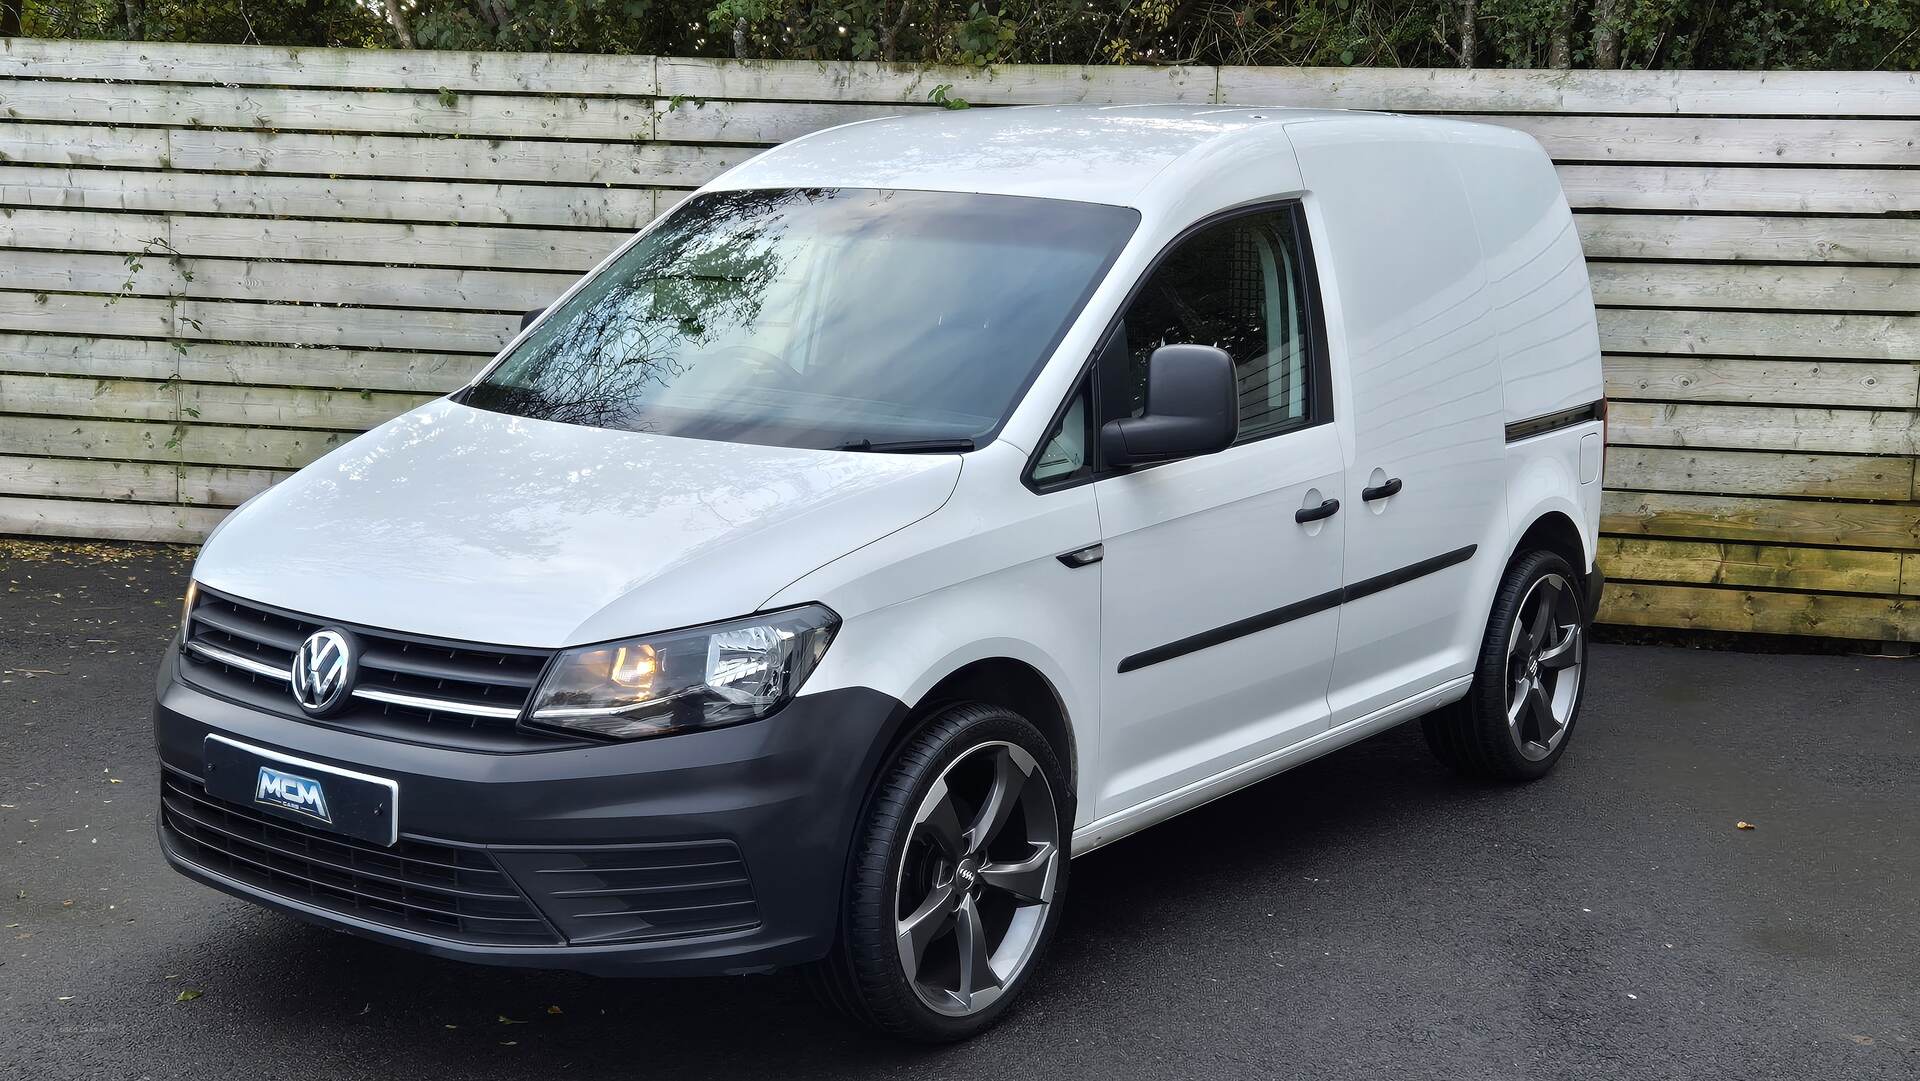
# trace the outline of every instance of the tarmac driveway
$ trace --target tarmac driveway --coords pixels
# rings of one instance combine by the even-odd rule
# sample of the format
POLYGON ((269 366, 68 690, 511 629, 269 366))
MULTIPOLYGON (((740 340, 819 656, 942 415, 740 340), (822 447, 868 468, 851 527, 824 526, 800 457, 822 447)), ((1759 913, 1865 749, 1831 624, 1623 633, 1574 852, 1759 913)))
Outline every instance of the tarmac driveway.
POLYGON ((1752 655, 1619 645, 1595 648, 1588 704, 1568 755, 1552 778, 1521 789, 1460 783, 1430 760, 1414 725, 1352 748, 1077 861, 1066 923, 1045 972, 1009 1023, 967 1046, 928 1050, 876 1040, 815 1008, 792 976, 635 983, 463 967, 332 934, 200 888, 165 868, 155 844, 156 775, 146 718, 158 653, 174 622, 187 564, 177 552, 0 545, 0 1076, 28 1078, 524 1078, 1045 1077, 1527 1078, 1572 1077, 1876 1078, 1920 1075, 1920 724, 1920 661, 1752 655))

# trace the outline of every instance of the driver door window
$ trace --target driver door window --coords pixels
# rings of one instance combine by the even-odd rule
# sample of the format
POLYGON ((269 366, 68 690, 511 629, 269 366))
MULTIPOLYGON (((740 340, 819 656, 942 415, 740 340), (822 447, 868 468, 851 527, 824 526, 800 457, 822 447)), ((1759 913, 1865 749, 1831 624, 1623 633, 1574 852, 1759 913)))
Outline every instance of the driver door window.
POLYGON ((1245 442, 1312 424, 1314 411, 1310 376, 1307 291, 1292 211, 1280 208, 1237 217, 1203 228, 1168 253, 1132 300, 1111 349, 1125 357, 1115 416, 1144 414, 1148 358, 1161 345, 1198 344, 1219 347, 1233 359, 1238 379, 1240 429, 1236 442, 1245 442))

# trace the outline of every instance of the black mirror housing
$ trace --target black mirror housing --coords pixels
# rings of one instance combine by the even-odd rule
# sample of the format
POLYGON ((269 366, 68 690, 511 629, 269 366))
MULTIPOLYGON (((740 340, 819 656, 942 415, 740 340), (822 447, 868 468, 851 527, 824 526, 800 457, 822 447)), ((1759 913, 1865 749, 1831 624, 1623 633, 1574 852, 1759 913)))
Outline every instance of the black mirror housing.
POLYGON ((1232 444, 1238 432, 1238 402, 1237 381, 1232 361, 1226 352, 1212 346, 1181 344, 1158 347, 1149 359, 1146 409, 1145 416, 1113 420, 1104 425, 1101 432, 1102 455, 1110 466, 1148 464, 1219 452, 1232 444))
POLYGON ((545 307, 527 312, 523 315, 520 322, 520 329, 524 330, 540 317, 547 310, 545 307))

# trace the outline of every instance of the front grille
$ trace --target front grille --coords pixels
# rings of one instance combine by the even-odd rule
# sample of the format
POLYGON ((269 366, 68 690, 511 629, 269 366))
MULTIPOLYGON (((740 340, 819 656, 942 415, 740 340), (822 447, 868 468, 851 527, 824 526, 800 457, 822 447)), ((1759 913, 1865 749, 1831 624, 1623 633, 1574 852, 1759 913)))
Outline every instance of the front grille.
POLYGON ((760 923, 748 872, 736 845, 727 839, 605 846, 572 850, 542 849, 495 849, 493 855, 572 944, 584 944, 712 934, 750 929, 760 923))
POLYGON ((167 771, 162 785, 162 827, 169 846, 186 862, 273 894, 385 926, 467 943, 486 945, 559 945, 559 938, 485 851, 407 839, 389 849, 273 818, 209 797, 198 782, 167 771))
POLYGON ((324 626, 345 631, 353 642, 358 665, 352 698, 343 710, 326 718, 328 723, 393 722, 443 731, 513 731, 551 654, 547 651, 458 643, 318 620, 200 589, 191 612, 183 655, 188 682, 288 716, 304 718, 286 684, 295 652, 307 637, 324 626))

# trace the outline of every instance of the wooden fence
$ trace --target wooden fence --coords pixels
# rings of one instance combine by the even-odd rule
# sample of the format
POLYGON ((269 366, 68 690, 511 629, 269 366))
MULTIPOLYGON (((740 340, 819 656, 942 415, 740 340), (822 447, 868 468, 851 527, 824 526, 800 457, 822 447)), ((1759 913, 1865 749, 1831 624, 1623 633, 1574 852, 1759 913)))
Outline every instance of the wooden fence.
POLYGON ((1903 74, 1024 67, 982 72, 668 58, 321 50, 0 39, 0 532, 192 542, 234 505, 362 429, 460 383, 513 333, 519 312, 547 302, 639 225, 718 172, 771 144, 831 124, 925 107, 936 85, 975 105, 1060 102, 1240 102, 1448 113, 1524 129, 1556 158, 1589 255, 1613 402, 1602 559, 1612 577, 1605 618, 1631 624, 1920 642, 1920 493, 1914 488, 1920 402, 1920 79, 1903 74))

